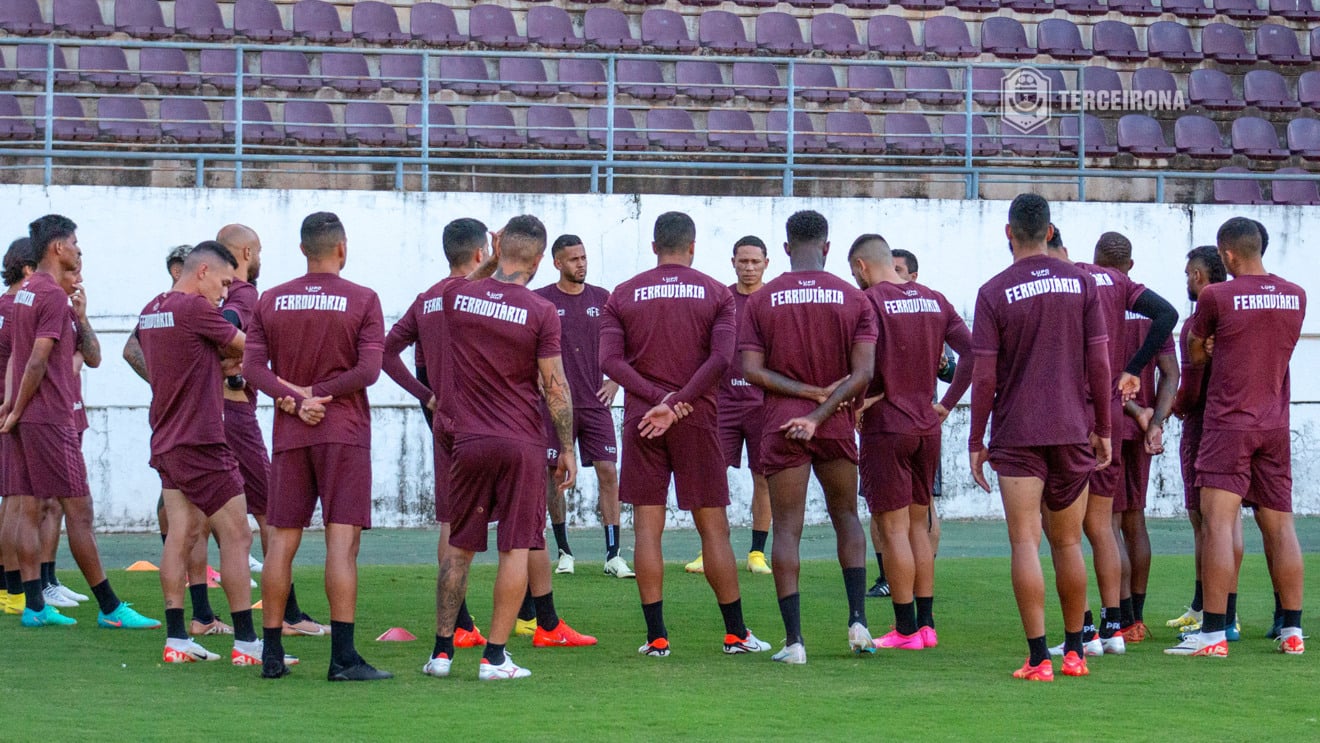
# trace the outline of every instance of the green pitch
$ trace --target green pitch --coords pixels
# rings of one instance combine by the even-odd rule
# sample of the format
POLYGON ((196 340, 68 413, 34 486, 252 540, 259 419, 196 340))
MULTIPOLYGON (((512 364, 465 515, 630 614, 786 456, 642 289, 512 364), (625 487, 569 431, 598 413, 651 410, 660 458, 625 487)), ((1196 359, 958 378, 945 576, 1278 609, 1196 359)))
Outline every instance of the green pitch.
MULTIPOLYGON (((1320 736, 1320 641, 1304 657, 1282 657, 1264 636, 1272 608, 1271 590, 1258 546, 1245 562, 1239 607, 1244 635, 1226 660, 1164 657, 1175 635, 1162 625, 1190 599, 1191 559, 1185 555, 1157 555, 1145 612, 1154 636, 1122 656, 1090 659, 1091 677, 1037 685, 1009 678, 1026 654, 1004 557, 940 557, 936 614, 941 646, 928 652, 890 651, 859 657, 846 652, 844 597, 837 563, 821 558, 804 563, 802 612, 810 664, 783 668, 762 655, 723 656, 719 611, 704 580, 671 563, 666 578, 666 613, 674 654, 667 659, 641 658, 635 651, 645 638, 634 583, 600 576, 595 531, 574 536, 579 573, 556 578, 555 595, 561 616, 579 630, 600 637, 598 647, 532 650, 529 638, 512 638, 509 650, 534 676, 522 682, 480 683, 475 679, 480 650, 459 650, 451 679, 432 679, 419 673, 430 651, 433 631, 434 533, 377 532, 366 539, 364 561, 372 560, 372 539, 390 545, 399 565, 363 565, 358 620, 358 649, 374 664, 397 674, 393 681, 365 685, 329 684, 324 679, 329 653, 329 638, 288 638, 285 648, 303 659, 290 678, 272 682, 223 662, 166 667, 159 662, 164 633, 97 630, 94 603, 68 612, 80 620, 75 628, 22 629, 15 616, 0 616, 0 708, 5 709, 4 740, 71 739, 179 740, 199 733, 210 741, 291 739, 374 740, 396 739, 497 740, 775 739, 1024 740, 1315 739, 1320 736), (394 625, 417 634, 415 643, 377 643, 374 637, 394 625)), ((782 634, 771 577, 743 575, 744 610, 751 629, 778 649, 782 634)), ((157 573, 110 572, 118 592, 149 616, 162 617, 157 573)), ((960 544, 989 544, 1003 524, 946 525, 945 553, 960 554, 960 544)), ((488 629, 493 565, 475 567, 469 602, 480 627, 488 629)), ((303 565, 295 572, 304 608, 327 621, 318 568, 303 565)), ((893 621, 888 599, 867 599, 872 632, 881 635, 893 621)), ((151 544, 146 537, 109 537, 103 551, 118 557, 151 544)), ((1308 574, 1320 571, 1313 526, 1305 524, 1308 574)), ((1056 602, 1048 608, 1050 641, 1063 640, 1056 602)), ((809 553, 819 558, 832 545, 813 530, 809 553)), ((204 637, 203 644, 228 658, 229 639, 204 637)), ((222 590, 210 592, 218 615, 228 616, 222 590)), ((61 570, 62 579, 83 589, 77 571, 61 570)), ((668 556, 675 561, 688 553, 671 545, 668 556)), ((674 543, 686 548, 692 536, 678 533, 674 543)), ((1312 597, 1308 622, 1319 622, 1312 597)))

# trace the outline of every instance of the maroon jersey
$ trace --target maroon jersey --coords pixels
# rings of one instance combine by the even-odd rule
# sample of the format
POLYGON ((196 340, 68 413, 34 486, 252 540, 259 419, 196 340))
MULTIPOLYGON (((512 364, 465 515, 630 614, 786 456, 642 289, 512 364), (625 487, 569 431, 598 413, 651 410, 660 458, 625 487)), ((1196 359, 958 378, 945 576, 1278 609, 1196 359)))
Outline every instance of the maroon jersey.
MULTIPOLYGON (((1157 362, 1160 356, 1176 354, 1173 338, 1170 334, 1155 358, 1144 367, 1140 376, 1140 389, 1133 401, 1144 408, 1153 408, 1155 403, 1157 362)), ((1137 354, 1152 324, 1149 318, 1129 311, 1125 313, 1125 349, 1121 355, 1122 359, 1131 359, 1137 354)), ((1139 440, 1144 436, 1136 421, 1128 415, 1122 415, 1121 438, 1125 440, 1139 440)))
POLYGON ((541 405, 538 360, 561 356, 560 323, 554 306, 524 286, 488 279, 471 282, 451 282, 444 287, 442 297, 449 334, 449 354, 452 358, 452 429, 456 439, 465 435, 502 437, 544 447, 545 441, 541 405))
POLYGON ((272 450, 276 452, 329 443, 370 447, 370 410, 366 389, 377 377, 384 344, 383 316, 376 292, 330 273, 310 273, 262 293, 245 342, 244 375, 259 389, 276 398, 285 394, 274 375, 294 385, 311 387, 314 396, 332 395, 334 399, 326 405, 326 417, 316 426, 307 426, 298 417, 276 411, 272 450))
POLYGON ((1111 377, 1114 383, 1110 396, 1117 396, 1117 382, 1131 357, 1123 355, 1128 351, 1126 339, 1127 332, 1126 315, 1146 288, 1141 284, 1133 281, 1122 271, 1077 261, 1076 266, 1092 276, 1103 316, 1108 342, 1111 377))
POLYGON ((1186 419, 1196 419, 1198 423, 1204 412, 1206 388, 1208 384, 1211 362, 1198 366, 1191 364, 1189 349, 1189 336, 1192 325, 1190 318, 1182 326, 1179 337, 1180 367, 1180 384, 1173 408, 1174 412, 1186 419))
MULTIPOLYGON (((735 353, 733 359, 720 383, 717 395, 717 404, 720 409, 740 407, 754 407, 762 404, 764 396, 763 389, 748 382, 745 378, 740 353, 735 353)), ((734 299, 739 337, 745 324, 747 300, 751 295, 740 293, 735 284, 728 287, 734 299)))
POLYGON ((1301 287, 1272 274, 1243 276, 1202 288, 1191 323, 1190 335, 1200 338, 1214 337, 1214 363, 1209 373, 1204 419, 1206 430, 1264 431, 1288 426, 1290 395, 1289 361, 1299 338, 1306 309, 1306 295, 1301 287))
POLYGON ((574 408, 607 408, 596 396, 603 380, 600 366, 599 351, 602 314, 611 294, 607 289, 587 284, 581 293, 574 295, 567 294, 553 284, 534 291, 555 306, 560 320, 562 355, 565 372, 572 394, 574 408))
POLYGON ((625 424, 636 421, 673 391, 670 403, 687 402, 694 410, 677 424, 716 429, 716 388, 732 357, 736 338, 735 303, 728 289, 713 278, 688 266, 665 264, 643 272, 616 287, 607 304, 601 332, 601 365, 606 374, 625 389, 625 424))
POLYGON ((1086 269, 1042 255, 1017 261, 983 285, 978 294, 973 327, 973 354, 996 359, 996 386, 991 417, 991 447, 1025 447, 1088 443, 1091 430, 1091 406, 1088 402, 1086 355, 1088 345, 1107 342, 1106 327, 1094 280, 1086 269))
POLYGON ((77 348, 75 328, 70 316, 68 295, 47 272, 38 272, 22 283, 22 287, 14 296, 14 305, 10 313, 13 326, 11 341, 11 364, 15 396, 36 340, 40 338, 52 339, 56 342, 49 358, 45 375, 22 417, 22 422, 75 427, 74 411, 80 400, 78 379, 73 370, 73 355, 77 348))
POLYGON ((426 368, 427 380, 425 386, 412 375, 399 376, 391 372, 392 378, 422 402, 428 402, 432 394, 437 398, 437 410, 448 416, 452 416, 452 359, 448 349, 448 332, 442 291, 450 284, 467 281, 465 276, 449 276, 418 295, 405 313, 391 329, 385 340, 385 351, 388 356, 395 356, 412 344, 418 364, 424 364, 426 357, 439 360, 426 368))
POLYGON ((149 420, 152 429, 151 448, 152 455, 162 455, 179 446, 195 446, 225 443, 221 361, 220 349, 230 343, 239 330, 224 318, 214 305, 202 295, 172 291, 158 296, 144 307, 140 315, 136 331, 149 374, 152 393, 149 420))
MULTIPOLYGON (((258 293, 255 286, 245 281, 235 278, 228 289, 228 293, 220 307, 222 315, 237 328, 245 332, 249 327, 258 302, 258 293)), ((254 410, 256 406, 256 392, 250 384, 245 386, 244 393, 248 400, 249 407, 254 410)))
MULTIPOLYGON (((875 373, 867 397, 884 394, 883 398, 869 408, 863 418, 863 433, 902 433, 920 435, 939 431, 940 423, 931 403, 935 396, 939 367, 944 355, 945 343, 965 349, 970 345, 970 332, 959 314, 941 293, 914 282, 899 284, 881 282, 869 288, 865 293, 876 313, 877 329, 875 373)), ((955 401, 965 389, 953 396, 955 401)))
MULTIPOLYGON (((8 369, 12 348, 12 312, 14 304, 14 295, 6 293, 0 296, 0 371, 8 369)), ((13 382, 16 392, 20 377, 15 375, 13 382)), ((2 388, 0 390, 0 398, 4 397, 2 388)), ((4 380, 0 380, 1 385, 4 380)))
MULTIPOLYGON (((825 388, 849 375, 851 350, 857 343, 875 343, 877 335, 876 318, 870 303, 861 291, 826 271, 795 271, 778 276, 750 298, 746 307, 746 322, 741 329, 738 347, 740 351, 759 351, 765 355, 765 367, 798 382, 825 388)), ((815 401, 768 392, 765 396, 765 431, 774 431, 790 419, 810 414, 818 405, 815 401)), ((853 439, 854 431, 850 408, 842 406, 817 428, 815 437, 822 439, 853 439)))

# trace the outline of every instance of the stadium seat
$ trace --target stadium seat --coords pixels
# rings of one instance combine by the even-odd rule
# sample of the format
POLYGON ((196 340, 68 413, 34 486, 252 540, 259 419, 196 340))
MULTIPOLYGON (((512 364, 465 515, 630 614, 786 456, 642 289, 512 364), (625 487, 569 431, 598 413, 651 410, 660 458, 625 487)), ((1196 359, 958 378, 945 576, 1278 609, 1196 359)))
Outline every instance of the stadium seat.
POLYGON ((708 10, 700 15, 698 25, 698 38, 701 46, 722 53, 743 53, 753 51, 757 46, 747 39, 745 29, 741 19, 732 13, 721 10, 708 10))
POLYGON ((1289 93, 1286 81, 1279 73, 1269 69, 1256 69, 1248 72, 1243 79, 1244 98, 1248 106, 1253 106, 1265 112, 1292 112, 1300 110, 1301 106, 1297 98, 1289 93))
POLYGON ((765 102, 784 102, 787 98, 787 91, 780 78, 778 70, 773 64, 761 62, 735 62, 733 66, 732 81, 737 94, 743 96, 752 101, 765 102))
MULTIPOLYGON (((724 0, 678 0, 680 5, 692 7, 713 7, 721 5, 724 0)), ((609 0, 577 0, 580 2, 606 2, 609 0)))
POLYGON ((1231 131, 1231 140, 1234 151, 1253 159, 1268 160, 1287 160, 1290 155, 1289 149, 1281 148, 1277 133, 1272 123, 1264 119, 1255 117, 1238 117, 1233 120, 1231 131))
POLYGON ((867 51, 858 38, 855 27, 851 19, 841 13, 826 13, 815 14, 811 20, 811 44, 816 49, 832 55, 843 56, 863 56, 867 51))
POLYGON ((411 39, 410 35, 402 32, 397 15, 391 6, 377 0, 359 0, 352 6, 351 19, 352 34, 356 37, 373 44, 386 45, 404 45, 411 39))
POLYGON ((915 113, 898 112, 886 114, 884 118, 884 140, 887 151, 893 154, 913 157, 938 155, 942 153, 943 147, 932 134, 925 116, 915 113))
POLYGON ((1313 60, 1320 62, 1320 25, 1310 31, 1309 38, 1309 50, 1313 60))
POLYGON ((490 81, 485 59, 476 57, 456 56, 445 55, 440 57, 439 68, 441 87, 465 95, 489 95, 498 92, 500 86, 490 81))
POLYGON ((1306 66, 1311 64, 1310 57, 1302 53, 1295 32, 1288 28, 1277 24, 1261 24, 1256 31, 1256 54, 1260 59, 1277 65, 1292 66, 1306 66))
POLYGON ((106 23, 96 0, 53 0, 52 18, 55 29, 64 31, 70 35, 97 38, 107 36, 115 31, 114 27, 106 23))
POLYGON ((1236 20, 1249 20, 1253 21, 1263 19, 1268 16, 1268 11, 1259 7, 1258 0, 1214 0, 1213 6, 1218 13, 1236 20))
POLYGON ((1056 59, 1070 61, 1091 59, 1094 55, 1083 43, 1079 28, 1070 21, 1054 18, 1050 18, 1041 21, 1037 26, 1037 44, 1040 54, 1048 55, 1056 59))
POLYGON ((698 47, 697 42, 690 38, 683 17, 671 10, 654 8, 644 12, 641 19, 641 36, 643 45, 650 46, 660 50, 687 53, 695 51, 698 47))
POLYGON ((772 11, 758 14, 755 26, 757 47, 781 55, 801 55, 811 52, 813 47, 804 40, 797 20, 792 16, 785 13, 772 11))
POLYGON ((814 64, 802 63, 796 65, 794 71, 794 87, 798 96, 806 100, 819 103, 839 103, 845 101, 849 96, 848 92, 840 87, 833 67, 827 64, 814 64))
POLYGON ((1287 140, 1289 149, 1295 154, 1308 161, 1320 161, 1320 119, 1296 118, 1289 122, 1287 129, 1287 140))
POLYGON ((993 16, 985 20, 981 26, 981 43, 983 51, 998 58, 1020 60, 1036 57, 1036 49, 1031 47, 1027 40, 1025 30, 1019 22, 1007 16, 993 16))
MULTIPOLYGON (((51 110, 52 122, 52 138, 56 141, 93 141, 98 135, 98 128, 87 119, 81 102, 78 98, 68 95, 55 95, 51 110)), ((34 127, 39 136, 45 136, 46 128, 46 99, 45 95, 34 98, 33 117, 34 127)))
POLYGON ((1149 54, 1153 57, 1177 63, 1196 63, 1204 60, 1204 55, 1194 48, 1188 29, 1184 24, 1170 21, 1158 21, 1147 28, 1147 47, 1149 54))
POLYGON ((14 96, 7 94, 0 94, 0 140, 29 140, 36 137, 36 128, 27 118, 23 116, 18 101, 14 96))
MULTIPOLYGON (((414 95, 420 93, 422 80, 423 64, 422 56, 415 54, 383 54, 380 58, 380 78, 383 85, 401 93, 414 95)), ((432 94, 441 89, 440 80, 433 74, 429 79, 429 89, 432 94)))
POLYGON ((915 43, 912 28, 907 21, 900 17, 888 15, 875 15, 867 22, 867 33, 868 49, 886 56, 903 57, 920 57, 924 52, 923 48, 915 43))
MULTIPOLYGON (((945 149, 956 155, 965 157, 967 150, 967 113, 947 113, 941 117, 942 143, 945 149)), ((972 124, 971 144, 973 157, 991 157, 999 155, 1002 149, 998 141, 991 135, 986 117, 973 115, 971 120, 972 124)))
POLYGON ((706 138, 697 134, 690 114, 686 110, 670 108, 652 108, 647 111, 646 117, 648 141, 652 146, 671 151, 699 151, 705 148, 707 144, 706 138))
POLYGON ((1181 18, 1196 19, 1204 19, 1211 18, 1216 15, 1216 11, 1207 5, 1205 0, 1161 0, 1161 6, 1164 11, 1181 18))
POLYGON ((19 78, 44 87, 49 70, 53 74, 55 86, 75 85, 79 79, 77 74, 73 72, 66 62, 62 46, 53 46, 53 66, 48 66, 47 61, 48 47, 36 45, 22 45, 17 47, 15 68, 19 78))
POLYGON ((569 50, 582 49, 585 45, 584 40, 575 33, 571 19, 565 10, 557 6, 539 5, 528 9, 526 17, 526 28, 529 41, 547 49, 569 50))
POLYGON ((565 58, 559 60, 558 77, 561 86, 569 93, 580 98, 602 98, 607 96, 606 84, 607 76, 603 63, 598 60, 565 58))
MULTIPOLYGON (((352 41, 353 35, 344 29, 336 7, 322 0, 299 0, 292 6, 293 34, 310 42, 319 44, 342 43, 352 41)), ((286 125, 286 134, 293 135, 286 125)), ((298 129, 305 132, 310 130, 298 129)))
POLYGON ((83 46, 78 49, 78 67, 81 80, 102 88, 117 89, 132 89, 142 81, 139 75, 129 71, 126 56, 122 48, 108 46, 83 46))
POLYGON ((149 118, 142 100, 134 97, 105 97, 97 101, 97 121, 100 135, 111 138, 117 142, 136 143, 144 143, 155 142, 160 139, 161 133, 159 126, 149 118))
POLYGON ((921 11, 936 11, 941 9, 946 5, 945 0, 897 0, 896 4, 908 10, 921 11))
MULTIPOLYGON (((1300 205, 1316 206, 1320 204, 1320 182, 1313 180, 1272 180, 1272 200, 1274 204, 1295 206, 1300 205)), ((1274 171, 1278 174, 1312 175, 1302 168, 1294 167, 1288 167, 1274 171)))
MULTIPOLYGON (((502 6, 490 4, 478 4, 469 9, 469 35, 472 40, 493 48, 508 49, 524 49, 528 42, 527 36, 518 35, 513 15, 510 10, 502 6)), ((472 137, 470 128, 468 137, 472 137)))
POLYGON ((468 43, 468 36, 459 31, 453 11, 447 6, 437 2, 422 2, 411 6, 409 32, 413 40, 432 46, 445 47, 461 47, 468 43))
POLYGON ((1315 111, 1320 111, 1320 70, 1313 70, 1303 73, 1297 80, 1298 101, 1301 106, 1309 108, 1315 111))
POLYGON ((115 0, 114 11, 114 23, 115 29, 136 38, 150 40, 163 39, 173 35, 175 30, 165 25, 160 5, 154 0, 115 0))
POLYGON ((53 29, 53 25, 44 21, 37 0, 8 0, 0 5, 0 30, 13 34, 23 36, 38 36, 49 34, 53 29))
POLYGON ((234 29, 235 33, 255 41, 278 43, 289 41, 293 36, 292 32, 285 27, 279 12, 272 0, 237 0, 233 6, 234 29))
POLYGON ((345 133, 348 137, 355 140, 360 144, 379 147, 402 147, 405 143, 405 135, 397 127, 390 107, 384 103, 373 101, 351 101, 346 104, 344 113, 345 133))
MULTIPOLYGON (((252 100, 244 100, 242 111, 243 144, 248 145, 276 145, 285 141, 282 132, 274 123, 269 108, 265 102, 252 100)), ((236 135, 237 107, 234 99, 228 99, 222 103, 221 129, 225 137, 230 140, 236 135)))
MULTIPOLYGON (((795 110, 793 120, 793 152, 798 153, 822 153, 829 148, 824 136, 816 133, 810 116, 805 111, 795 110)), ((767 113, 766 120, 767 144, 772 151, 785 152, 788 146, 788 123, 787 110, 775 109, 767 113)))
POLYGON ((342 92, 356 94, 369 94, 380 90, 382 86, 381 80, 371 74, 365 56, 355 52, 325 53, 320 55, 321 67, 321 75, 326 85, 342 92))
MULTIPOLYGON (((464 148, 467 144, 467 138, 456 126, 454 117, 449 107, 436 103, 429 103, 427 110, 427 139, 428 147, 443 149, 464 148)), ((422 107, 420 103, 413 103, 407 107, 405 115, 405 136, 410 143, 420 144, 422 139, 422 107)))
POLYGON ((1041 14, 1052 13, 1054 9, 1053 4, 1047 0, 1003 0, 1003 6, 1017 13, 1036 14, 1041 14))
POLYGON ((342 131, 335 121, 329 103, 317 100, 289 100, 284 103, 284 134, 298 143, 315 146, 329 146, 340 145, 346 142, 342 131))
POLYGON ((744 110, 722 109, 715 109, 709 112, 707 122, 707 137, 710 145, 729 152, 748 153, 756 153, 765 152, 768 148, 767 142, 756 129, 750 114, 744 110))
POLYGON ((1180 116, 1175 122, 1174 131, 1174 146, 1177 151, 1199 159, 1230 159, 1234 154, 1232 148, 1224 144, 1222 134, 1217 124, 1204 116, 1194 115, 1180 116))
POLYGON ((1050 82, 1049 93, 1051 102, 1058 103, 1062 101, 1064 97, 1071 89, 1065 80, 1063 71, 1056 69, 1037 69, 1037 71, 1044 75, 1050 82))
POLYGON ((1119 118, 1117 126, 1117 144, 1119 149, 1139 158, 1168 158, 1176 154, 1175 148, 1168 145, 1158 121, 1145 114, 1129 114, 1119 118))
POLYGON ((1209 68, 1193 69, 1188 78, 1188 101, 1193 105, 1198 105, 1212 110, 1237 111, 1245 107, 1245 101, 1234 94, 1231 81, 1227 74, 1217 69, 1209 68))
POLYGON ((1152 17, 1159 16, 1164 10, 1154 4, 1153 0, 1107 0, 1107 6, 1110 11, 1118 12, 1127 17, 1152 17))
POLYGON ((741 7, 762 8, 766 8, 773 7, 777 4, 779 0, 733 0, 734 4, 741 7))
POLYGON ((954 88, 947 68, 910 66, 905 69, 905 85, 908 97, 926 105, 944 106, 962 103, 965 99, 964 91, 954 88))
POLYGON ((1180 89, 1172 74, 1163 68, 1143 67, 1133 72, 1131 89, 1136 92, 1165 93, 1171 101, 1180 89))
POLYGON ((1092 0, 1054 0, 1054 8, 1064 11, 1071 15, 1086 16, 1103 15, 1109 12, 1110 8, 1106 5, 1092 0))
POLYGON ((674 86, 666 84, 659 63, 653 60, 622 59, 617 61, 616 79, 619 90, 635 98, 650 100, 669 100, 675 97, 676 91, 674 86))
POLYGON ((18 81, 18 74, 16 70, 7 68, 3 55, 0 55, 0 85, 10 85, 18 81))
POLYGON ((1247 51, 1245 38, 1241 30, 1234 26, 1222 23, 1211 23, 1202 28, 1201 50, 1205 57, 1226 64, 1253 64, 1257 58, 1255 54, 1247 51))
POLYGON ((584 37, 587 43, 607 51, 626 51, 639 49, 642 41, 632 36, 626 16, 618 9, 606 7, 593 7, 584 13, 584 37))
MULTIPOLYGON (((1213 199, 1215 203, 1224 204, 1255 205, 1262 205, 1270 203, 1262 196, 1260 181, 1240 179, 1229 180, 1225 179, 1214 179, 1213 184, 1213 199)), ((1249 173, 1248 169, 1241 167, 1225 167, 1217 169, 1215 173, 1249 173)))
MULTIPOLYGON (((632 151, 646 149, 647 141, 638 130, 630 110, 619 107, 614 107, 612 141, 613 149, 617 151, 632 151)), ((609 128, 608 108, 598 107, 588 110, 588 122, 587 135, 589 143, 597 147, 606 148, 610 133, 609 128)))
MULTIPOLYGON (((1102 121, 1091 114, 1085 114, 1085 157, 1096 158, 1111 158, 1117 154, 1118 149, 1109 138, 1102 121)), ((1069 114, 1061 117, 1059 121, 1059 142, 1061 152, 1077 154, 1080 139, 1077 116, 1069 114)))
POLYGON ((532 105, 527 110, 527 131, 528 141, 532 144, 551 149, 585 149, 588 145, 588 140, 578 130, 571 110, 565 107, 548 105, 532 105))
POLYGON ((1029 133, 1024 132, 1004 122, 1000 128, 1002 150, 1021 157, 1036 158, 1046 158, 1057 157, 1061 151, 1059 139, 1044 127, 1038 128, 1029 133))
POLYGON ((964 12, 979 12, 992 13, 997 11, 1001 8, 998 0, 953 0, 951 5, 964 12))
POLYGON ((925 50, 944 58, 969 58, 979 56, 980 50, 972 45, 966 24, 959 18, 941 15, 928 18, 924 25, 924 37, 923 42, 925 50))
POLYGON ((881 154, 885 152, 885 141, 879 137, 875 136, 869 119, 865 113, 840 111, 831 111, 826 114, 825 123, 826 144, 831 148, 849 154, 881 154))
POLYGON ((905 91, 895 85, 891 67, 852 65, 847 67, 847 86, 851 97, 858 98, 868 103, 884 105, 900 105, 906 98, 905 91))
POLYGON ((159 117, 162 135, 182 144, 210 144, 219 143, 223 138, 221 129, 211 119, 206 105, 202 100, 194 98, 166 97, 161 100, 159 117))
POLYGON ((174 24, 178 33, 199 41, 215 42, 228 40, 234 37, 234 31, 225 25, 218 6, 214 0, 176 0, 174 6, 174 24))
POLYGON ((267 50, 260 53, 261 83, 288 92, 314 91, 322 87, 322 80, 311 75, 307 59, 303 53, 297 51, 267 50))
MULTIPOLYGON (((236 87, 236 52, 226 49, 202 49, 199 54, 199 66, 202 83, 212 85, 223 92, 233 92, 236 87)), ((248 91, 255 90, 261 82, 259 76, 248 74, 248 61, 245 55, 242 62, 243 76, 243 90, 248 91)))
POLYGON ((1312 22, 1320 20, 1320 10, 1316 9, 1313 0, 1269 0, 1269 9, 1270 15, 1278 16, 1295 22, 1312 22))
POLYGON ((834 4, 834 0, 785 0, 790 6, 799 8, 812 9, 821 9, 830 7, 834 4))
POLYGON ((191 89, 198 87, 201 83, 201 76, 191 72, 186 55, 182 49, 174 48, 148 47, 140 50, 138 68, 143 81, 151 84, 162 90, 191 89))
POLYGON ((733 89, 725 84, 719 63, 693 60, 679 60, 674 67, 678 93, 694 99, 708 101, 726 101, 732 99, 734 93, 733 89))
POLYGON ((998 106, 1002 99, 1002 81, 1006 71, 1002 68, 974 67, 972 71, 972 96, 975 103, 984 106, 998 106))
POLYGON ((545 68, 541 60, 528 57, 504 57, 498 61, 498 78, 501 88, 521 97, 532 98, 545 98, 554 96, 560 91, 557 85, 549 83, 545 68))
POLYGON ((1099 21, 1093 28, 1093 49, 1095 54, 1114 61, 1137 62, 1146 60, 1149 55, 1140 49, 1133 28, 1127 24, 1119 21, 1099 21))

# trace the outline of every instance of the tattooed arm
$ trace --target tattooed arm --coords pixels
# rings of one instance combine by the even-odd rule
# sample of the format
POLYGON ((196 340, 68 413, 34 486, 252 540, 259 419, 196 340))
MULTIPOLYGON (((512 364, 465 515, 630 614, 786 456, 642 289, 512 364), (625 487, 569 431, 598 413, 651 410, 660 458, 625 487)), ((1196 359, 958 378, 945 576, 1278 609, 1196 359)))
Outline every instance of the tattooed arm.
POLYGON ((145 381, 150 382, 149 376, 144 354, 139 342, 136 329, 129 336, 124 346, 123 357, 133 370, 145 381))
POLYGON ((77 350, 82 354, 84 363, 88 368, 98 368, 102 360, 101 348, 97 334, 91 325, 86 313, 86 295, 80 283, 70 297, 71 304, 74 311, 79 345, 77 350))
POLYGON ((555 473, 557 490, 566 490, 574 484, 576 472, 573 426, 573 409, 570 391, 560 355, 548 358, 538 359, 541 385, 559 441, 559 458, 555 473))

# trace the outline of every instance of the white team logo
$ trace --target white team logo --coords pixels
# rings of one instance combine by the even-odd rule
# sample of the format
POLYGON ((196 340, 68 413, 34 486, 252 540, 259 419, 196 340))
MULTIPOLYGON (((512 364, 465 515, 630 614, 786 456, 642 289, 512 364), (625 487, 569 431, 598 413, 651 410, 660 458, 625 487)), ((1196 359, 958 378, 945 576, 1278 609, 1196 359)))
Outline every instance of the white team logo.
POLYGON ((904 295, 912 297, 912 296, 916 296, 919 294, 918 290, 910 289, 904 291, 904 295))
POLYGON ((487 296, 492 300, 496 300, 497 301, 502 299, 504 295, 501 293, 491 292, 487 292, 487 296))
POLYGON ((1274 285, 1262 285, 1262 289, 1266 291, 1273 292, 1277 291, 1277 287, 1274 285))
POLYGON ((798 282, 800 286, 808 287, 816 285, 816 280, 799 280, 798 282))
POLYGON ((1050 269, 1039 269, 1041 270, 1032 271, 1032 276, 1042 277, 1050 275, 1050 269))
POLYGON ((318 293, 322 291, 322 287, 318 285, 307 285, 303 288, 309 293, 318 293))
POLYGON ((561 309, 557 309, 557 315, 561 317, 565 316, 565 314, 566 314, 564 309, 560 308, 561 309))
POLYGON ((547 459, 558 459, 558 450, 553 448, 547 448, 547 459))
POLYGON ((679 277, 675 276, 666 276, 662 277, 662 281, 666 283, 674 283, 679 281, 679 277))
POLYGON ((594 307, 590 307, 586 310, 586 314, 591 317, 596 317, 600 315, 600 308, 592 306, 594 307))
POLYGON ((606 446, 608 447, 604 447, 606 452, 611 455, 615 455, 617 451, 616 447, 610 446, 606 446))

